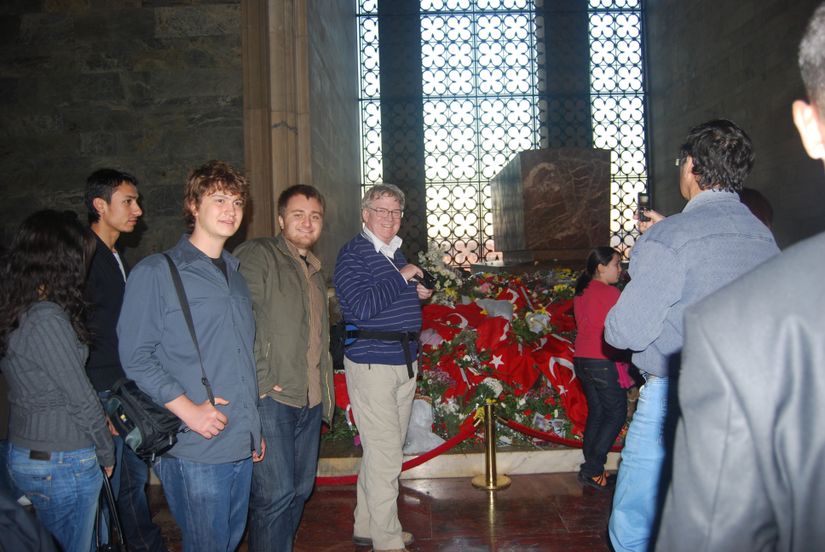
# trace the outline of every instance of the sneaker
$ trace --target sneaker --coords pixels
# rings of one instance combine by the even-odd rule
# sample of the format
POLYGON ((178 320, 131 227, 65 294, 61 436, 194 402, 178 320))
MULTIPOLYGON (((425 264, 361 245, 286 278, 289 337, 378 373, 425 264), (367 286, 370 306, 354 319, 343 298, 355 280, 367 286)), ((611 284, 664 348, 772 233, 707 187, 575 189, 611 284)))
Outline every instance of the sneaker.
MULTIPOLYGON (((369 537, 360 537, 354 535, 353 540, 354 544, 358 546, 372 546, 372 539, 369 537)), ((402 539, 404 547, 411 545, 414 541, 414 536, 409 532, 404 531, 402 534, 402 539)))

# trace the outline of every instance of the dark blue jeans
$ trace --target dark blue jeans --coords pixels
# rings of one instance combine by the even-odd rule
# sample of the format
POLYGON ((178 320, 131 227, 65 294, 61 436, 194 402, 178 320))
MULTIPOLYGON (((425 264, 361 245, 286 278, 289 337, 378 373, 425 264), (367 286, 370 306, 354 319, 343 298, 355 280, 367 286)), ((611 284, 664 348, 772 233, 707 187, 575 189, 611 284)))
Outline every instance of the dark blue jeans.
POLYGON ((115 471, 114 479, 119 476, 119 480, 114 483, 118 486, 112 489, 116 497, 118 511, 126 542, 131 552, 162 552, 166 550, 164 545, 160 528, 153 523, 147 500, 146 487, 149 475, 149 469, 147 463, 140 459, 134 451, 123 443, 122 438, 115 437, 116 447, 123 449, 121 461, 115 471))
POLYGON ((594 477, 603 473, 607 455, 627 418, 627 391, 619 386, 615 362, 609 360, 574 357, 575 373, 580 381, 584 390, 588 406, 588 415, 584 434, 583 453, 585 461, 579 468, 583 476, 594 477))
POLYGON ((183 539, 183 551, 188 552, 231 552, 236 550, 242 538, 246 525, 248 511, 252 470, 252 458, 227 463, 209 464, 167 456, 156 459, 154 469, 162 483, 169 508, 181 531, 183 539))
POLYGON ((250 519, 249 552, 288 552, 292 550, 293 540, 299 526, 304 506, 314 487, 319 452, 322 406, 309 407, 292 407, 266 397, 259 401, 258 407, 262 425, 262 432, 267 444, 266 457, 254 465, 252 491, 250 502, 250 519))

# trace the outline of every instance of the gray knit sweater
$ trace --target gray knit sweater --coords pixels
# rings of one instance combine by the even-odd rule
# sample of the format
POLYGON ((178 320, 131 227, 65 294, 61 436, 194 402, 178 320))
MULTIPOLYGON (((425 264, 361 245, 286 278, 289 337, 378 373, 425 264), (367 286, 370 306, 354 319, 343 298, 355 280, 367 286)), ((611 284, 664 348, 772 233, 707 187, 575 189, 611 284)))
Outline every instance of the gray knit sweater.
POLYGON ((20 318, 19 327, 9 334, 7 353, 0 364, 9 384, 10 416, 9 439, 13 445, 40 451, 70 451, 95 446, 99 463, 104 466, 114 465, 114 445, 106 424, 101 404, 86 375, 84 367, 88 351, 87 346, 80 343, 72 327, 67 313, 55 303, 43 301, 33 304, 20 318))

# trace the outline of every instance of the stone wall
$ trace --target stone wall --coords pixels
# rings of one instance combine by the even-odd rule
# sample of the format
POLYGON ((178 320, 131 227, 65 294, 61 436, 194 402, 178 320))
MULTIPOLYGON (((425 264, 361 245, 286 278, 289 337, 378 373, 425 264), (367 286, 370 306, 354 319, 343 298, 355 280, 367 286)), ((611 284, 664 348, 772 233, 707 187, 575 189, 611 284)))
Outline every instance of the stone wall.
POLYGON ((180 213, 182 189, 188 170, 211 158, 221 158, 239 167, 243 165, 242 80, 239 0, 159 1, 154 2, 75 0, 20 1, 4 2, 0 10, 0 116, 3 122, 0 137, 0 168, 4 198, 0 210, 3 243, 7 244, 19 222, 32 211, 47 207, 76 210, 85 217, 81 196, 86 176, 97 167, 110 166, 133 173, 139 180, 145 215, 129 255, 132 260, 174 244, 183 229, 180 213))
POLYGON ((327 201, 324 234, 314 250, 327 268, 327 276, 331 278, 331 271, 339 248, 360 230, 360 133, 358 109, 359 76, 355 10, 355 3, 348 1, 322 2, 308 0, 308 17, 310 84, 310 114, 312 161, 312 184, 321 190, 327 201))
MULTIPOLYGON (((35 210, 47 207, 76 210, 85 220, 82 194, 86 176, 95 169, 106 165, 133 173, 139 180, 145 217, 135 234, 123 240, 130 246, 129 258, 133 261, 174 244, 184 229, 180 215, 182 188, 189 170, 211 158, 224 159, 243 170, 244 159, 241 0, 138 1, 50 0, 43 2, 21 0, 0 5, 0 117, 4 120, 0 137, 0 170, 5 200, 0 207, 0 240, 7 245, 22 218, 35 210)), ((330 268, 341 243, 359 229, 360 159, 357 101, 358 91, 357 43, 354 1, 318 2, 307 2, 312 157, 311 180, 329 199, 325 235, 316 250, 330 268)), ((244 229, 227 246, 231 247, 244 239, 244 229)))
POLYGON ((647 30, 651 150, 651 185, 656 209, 668 214, 681 210, 684 204, 678 192, 678 170, 674 163, 680 144, 691 126, 713 118, 728 118, 743 127, 754 141, 758 161, 746 185, 758 189, 769 199, 774 209, 774 232, 781 248, 825 229, 825 203, 821 199, 825 189, 822 164, 806 157, 791 119, 790 107, 793 100, 804 97, 804 90, 796 64, 796 51, 806 22, 819 0, 693 0, 689 2, 673 0, 647 0, 647 30))

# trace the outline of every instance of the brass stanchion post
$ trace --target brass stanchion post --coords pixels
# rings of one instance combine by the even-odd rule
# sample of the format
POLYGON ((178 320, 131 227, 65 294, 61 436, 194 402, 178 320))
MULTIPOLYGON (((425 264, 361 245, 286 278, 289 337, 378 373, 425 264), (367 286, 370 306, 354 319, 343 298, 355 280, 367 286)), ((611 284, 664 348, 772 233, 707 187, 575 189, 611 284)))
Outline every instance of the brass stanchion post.
POLYGON ((488 399, 480 413, 480 417, 483 418, 485 433, 485 474, 476 476, 471 480, 474 487, 487 490, 497 490, 505 488, 511 484, 510 478, 503 475, 497 475, 496 470, 496 444, 495 425, 496 421, 495 412, 495 400, 488 399))

